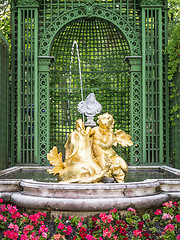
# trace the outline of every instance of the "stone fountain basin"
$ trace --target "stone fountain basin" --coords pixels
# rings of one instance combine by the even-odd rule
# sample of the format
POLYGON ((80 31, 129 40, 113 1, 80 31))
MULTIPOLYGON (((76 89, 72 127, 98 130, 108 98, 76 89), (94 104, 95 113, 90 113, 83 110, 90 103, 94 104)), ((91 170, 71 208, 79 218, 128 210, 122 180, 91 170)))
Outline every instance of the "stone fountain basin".
MULTIPOLYGON (((36 181, 32 179, 0 179, 0 196, 5 202, 9 202, 15 204, 19 207, 24 207, 28 209, 50 210, 51 211, 89 212, 108 211, 114 208, 121 210, 126 210, 129 206, 139 209, 145 209, 159 206, 164 202, 170 200, 176 201, 180 200, 180 170, 164 166, 154 168, 170 172, 179 178, 173 179, 149 179, 139 182, 117 183, 78 184, 66 184, 42 182, 36 181)), ((0 175, 1 175, 16 171, 20 168, 28 168, 26 167, 15 167, 0 171, 0 175)), ((154 167, 130 167, 130 169, 151 169, 154 167)))

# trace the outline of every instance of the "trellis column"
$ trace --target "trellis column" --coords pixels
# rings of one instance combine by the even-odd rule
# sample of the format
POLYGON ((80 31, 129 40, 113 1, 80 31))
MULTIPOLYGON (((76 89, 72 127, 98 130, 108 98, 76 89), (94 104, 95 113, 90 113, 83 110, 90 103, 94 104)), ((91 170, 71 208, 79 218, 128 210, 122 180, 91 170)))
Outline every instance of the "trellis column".
POLYGON ((50 56, 40 56, 38 57, 39 69, 39 84, 38 88, 39 92, 39 112, 38 110, 39 118, 38 116, 39 122, 39 137, 38 141, 39 147, 38 145, 39 153, 39 164, 44 165, 48 164, 47 163, 47 154, 49 150, 50 129, 50 110, 49 101, 50 97, 49 90, 49 75, 50 71, 49 67, 52 61, 54 61, 54 57, 50 56))
POLYGON ((37 163, 37 123, 37 82, 37 70, 38 62, 37 64, 38 48, 38 10, 39 4, 38 0, 17 0, 18 16, 18 67, 17 90, 17 154, 17 163, 37 163))
POLYGON ((162 31, 162 6, 163 8, 162 0, 141 0, 142 16, 142 94, 142 98, 143 126, 143 163, 146 164, 150 163, 157 164, 163 164, 163 78, 163 67, 162 58, 163 54, 162 31))
POLYGON ((131 165, 138 165, 141 163, 142 159, 142 154, 141 127, 141 68, 142 56, 127 56, 126 59, 129 62, 130 66, 131 77, 130 84, 130 105, 131 103, 130 110, 131 131, 131 133, 133 144, 131 148, 131 159, 130 161, 131 165))

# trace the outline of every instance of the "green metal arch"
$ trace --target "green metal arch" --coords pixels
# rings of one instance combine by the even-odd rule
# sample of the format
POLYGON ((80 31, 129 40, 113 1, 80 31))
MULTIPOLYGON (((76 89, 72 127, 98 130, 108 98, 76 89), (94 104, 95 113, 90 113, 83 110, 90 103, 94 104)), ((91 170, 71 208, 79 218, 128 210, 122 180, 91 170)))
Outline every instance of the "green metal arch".
POLYGON ((41 56, 46 56, 50 55, 51 47, 53 40, 58 32, 63 26, 76 19, 82 18, 85 17, 95 17, 109 21, 109 22, 114 24, 117 28, 119 28, 124 35, 127 40, 128 44, 130 48, 130 55, 132 56, 136 56, 141 55, 141 49, 139 40, 130 24, 120 16, 112 11, 106 9, 100 6, 93 4, 95 5, 89 6, 85 6, 74 9, 65 13, 60 16, 52 23, 50 25, 47 29, 40 43, 39 54, 41 56))

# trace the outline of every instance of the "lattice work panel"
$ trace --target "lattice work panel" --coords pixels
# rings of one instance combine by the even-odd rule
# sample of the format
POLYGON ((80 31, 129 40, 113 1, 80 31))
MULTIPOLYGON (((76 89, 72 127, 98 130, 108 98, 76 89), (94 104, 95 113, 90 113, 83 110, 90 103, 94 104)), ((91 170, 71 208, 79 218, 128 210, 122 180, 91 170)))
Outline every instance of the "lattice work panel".
POLYGON ((0 160, 1 158, 0 165, 0 169, 3 169, 7 167, 8 163, 8 115, 7 107, 8 105, 8 94, 7 96, 8 90, 9 69, 8 58, 8 46, 7 46, 5 41, 4 40, 4 36, 0 34, 0 160))
MULTIPOLYGON (((69 133, 75 129, 75 122, 77 119, 82 117, 77 111, 77 105, 81 100, 80 84, 77 55, 75 51, 73 58, 72 71, 71 80, 69 74, 71 54, 71 49, 73 41, 77 41, 79 46, 82 74, 84 98, 91 92, 94 92, 98 101, 103 105, 103 113, 108 112, 113 115, 116 123, 114 128, 123 130, 130 134, 130 78, 128 65, 124 60, 125 56, 129 56, 129 49, 126 41, 119 31, 115 27, 104 21, 101 21, 97 19, 89 20, 84 19, 72 23, 68 25, 61 31, 59 33, 53 43, 51 54, 56 60, 51 68, 50 81, 50 148, 54 145, 58 146, 59 151, 64 152, 64 145, 69 134, 69 133)), ((119 153, 126 161, 130 161, 130 152, 129 148, 118 148, 119 153)))
MULTIPOLYGON (((169 99, 168 80, 168 58, 167 54, 165 54, 163 53, 163 93, 163 131, 165 134, 164 133, 163 146, 163 153, 164 161, 167 163, 165 164, 169 164, 169 148, 170 150, 169 141, 169 99)), ((164 52, 168 44, 168 16, 167 9, 165 9, 162 13, 162 24, 163 22, 162 31, 162 37, 163 51, 164 52)))
POLYGON ((160 64, 159 59, 159 30, 158 32, 159 24, 159 9, 153 10, 155 9, 149 9, 145 11, 146 17, 146 37, 145 35, 146 43, 146 48, 145 46, 146 52, 146 159, 146 163, 153 163, 158 164, 160 160, 160 120, 160 93, 161 89, 159 87, 160 78, 159 71, 160 64))
POLYGON ((40 89, 39 96, 39 130, 40 128, 39 137, 39 145, 40 151, 39 155, 40 157, 39 161, 40 165, 44 165, 47 164, 48 160, 47 159, 47 154, 49 151, 48 139, 49 135, 47 130, 48 128, 48 117, 49 113, 47 109, 48 103, 48 99, 47 95, 49 74, 47 73, 40 73, 39 76, 39 91, 40 89))
POLYGON ((91 1, 81 0, 64 0, 44 0, 40 2, 39 11, 39 33, 41 37, 45 31, 50 24, 58 17, 63 13, 69 11, 67 10, 72 10, 80 6, 87 6, 87 7, 96 5, 97 4, 102 7, 113 11, 121 16, 126 20, 129 22, 131 22, 131 26, 133 26, 135 31, 140 34, 140 17, 141 19, 140 12, 140 5, 138 1, 134 0, 116 0, 118 1, 110 0, 105 1, 103 0, 95 0, 91 1))
POLYGON ((133 118, 131 129, 132 127, 132 136, 133 144, 132 148, 133 164, 138 165, 140 165, 142 161, 141 156, 142 149, 141 148, 141 140, 142 142, 141 135, 141 74, 140 72, 136 72, 132 74, 131 79, 132 83, 133 99, 131 105, 132 103, 132 113, 133 115, 132 120, 133 118))
POLYGON ((19 39, 21 47, 20 62, 18 73, 19 73, 18 78, 18 99, 20 100, 18 103, 18 117, 19 131, 20 135, 18 136, 19 142, 20 153, 17 160, 21 163, 34 163, 34 104, 34 53, 35 49, 34 42, 35 44, 34 37, 35 33, 34 32, 34 10, 21 10, 20 14, 21 18, 21 39, 19 39))
POLYGON ((17 48, 18 40, 18 29, 17 25, 18 21, 18 15, 17 10, 12 9, 12 19, 14 19, 14 21, 12 21, 12 26, 11 24, 12 30, 12 38, 11 51, 12 51, 11 55, 12 59, 11 63, 12 75, 12 82, 10 82, 10 93, 11 95, 9 107, 9 113, 10 117, 9 118, 10 126, 9 126, 11 130, 9 131, 10 136, 9 143, 10 141, 9 148, 9 152, 12 165, 14 165, 14 164, 17 159, 17 82, 18 76, 17 78, 18 72, 18 59, 17 55, 18 55, 17 51, 18 47, 17 48))

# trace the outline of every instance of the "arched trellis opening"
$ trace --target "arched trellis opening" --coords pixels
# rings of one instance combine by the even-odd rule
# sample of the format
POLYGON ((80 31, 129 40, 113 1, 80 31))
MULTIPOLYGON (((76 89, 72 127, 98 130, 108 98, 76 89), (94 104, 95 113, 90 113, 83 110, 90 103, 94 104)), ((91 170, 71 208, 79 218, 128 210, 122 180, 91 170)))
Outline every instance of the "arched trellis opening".
POLYGON ((136 34, 130 24, 121 17, 109 10, 102 8, 99 5, 98 8, 94 8, 91 14, 91 18, 88 14, 86 8, 78 8, 63 14, 59 17, 49 26, 40 43, 39 50, 40 55, 39 58, 39 87, 40 91, 39 96, 39 139, 40 159, 40 163, 44 164, 46 160, 46 152, 49 151, 50 145, 50 115, 46 114, 50 112, 50 107, 49 103, 50 95, 49 97, 50 92, 48 91, 46 96, 44 93, 45 89, 49 89, 49 66, 51 61, 54 57, 51 51, 54 40, 59 31, 72 21, 77 21, 78 19, 87 18, 85 19, 96 18, 100 19, 103 21, 107 21, 117 29, 126 40, 126 45, 128 45, 129 49, 127 57, 130 56, 129 63, 131 68, 130 73, 130 97, 131 101, 130 112, 130 118, 131 134, 134 141, 134 145, 131 149, 131 162, 136 161, 140 161, 141 157, 141 125, 139 124, 141 119, 141 113, 139 112, 141 101, 141 59, 140 54, 141 50, 140 46, 140 42, 136 34), (47 112, 42 110, 47 106, 47 112))
MULTIPOLYGON (((77 105, 81 100, 80 83, 77 54, 74 50, 71 79, 69 74, 70 68, 71 50, 73 41, 77 41, 79 47, 82 75, 84 96, 87 96, 90 92, 94 92, 98 101, 102 104, 103 112, 109 112, 114 116, 116 129, 122 129, 130 134, 130 77, 129 66, 125 59, 125 57, 130 55, 130 50, 126 39, 120 30, 116 28, 113 24, 98 18, 81 18, 63 27, 57 34, 52 46, 51 55, 55 57, 56 61, 51 65, 50 84, 50 148, 54 145, 58 146, 59 151, 64 152, 64 144, 70 132, 75 129, 75 123, 77 119, 83 117, 77 111, 77 105)), ((130 152, 129 148, 118 148, 119 153, 126 161, 130 160, 130 152)))

